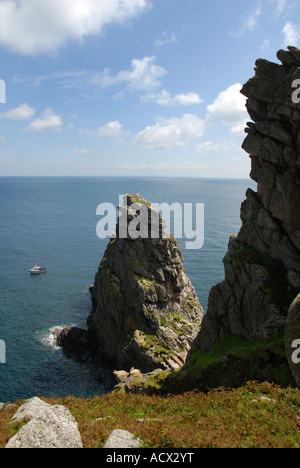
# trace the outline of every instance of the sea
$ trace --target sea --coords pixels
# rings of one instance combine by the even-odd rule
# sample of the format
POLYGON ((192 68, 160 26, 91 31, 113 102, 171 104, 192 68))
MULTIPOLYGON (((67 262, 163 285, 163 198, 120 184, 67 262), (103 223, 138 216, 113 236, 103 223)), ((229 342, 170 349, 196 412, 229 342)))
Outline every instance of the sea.
POLYGON ((251 180, 184 178, 73 177, 0 177, 0 402, 12 402, 34 396, 61 397, 71 395, 84 398, 105 394, 113 389, 115 382, 111 371, 102 368, 95 362, 91 360, 83 364, 65 357, 61 349, 54 346, 53 330, 58 327, 71 326, 86 327, 86 320, 91 310, 91 300, 89 290, 109 239, 97 236, 97 226, 100 218, 96 208, 105 203, 118 207, 120 194, 138 193, 152 202, 195 206, 200 203, 204 208, 203 226, 204 232, 204 242, 200 249, 188 249, 184 235, 177 239, 184 256, 184 267, 196 290, 199 299, 206 312, 209 291, 212 286, 224 279, 224 270, 222 260, 226 252, 230 235, 238 233, 241 225, 240 207, 248 187, 256 190, 256 186, 251 180), (40 275, 30 275, 29 270, 36 265, 46 267, 48 272, 40 275))

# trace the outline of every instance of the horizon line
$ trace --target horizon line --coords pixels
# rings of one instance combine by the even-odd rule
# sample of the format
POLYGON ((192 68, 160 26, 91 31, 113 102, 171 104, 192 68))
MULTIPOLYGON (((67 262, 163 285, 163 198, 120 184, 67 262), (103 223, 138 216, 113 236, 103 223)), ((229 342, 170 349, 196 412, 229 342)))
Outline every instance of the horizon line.
POLYGON ((173 176, 161 175, 163 176, 153 175, 146 176, 138 175, 0 175, 0 178, 123 178, 125 179, 132 178, 151 179, 149 178, 166 179, 202 179, 225 180, 248 180, 252 181, 251 177, 245 178, 247 177, 224 177, 202 176, 173 176))

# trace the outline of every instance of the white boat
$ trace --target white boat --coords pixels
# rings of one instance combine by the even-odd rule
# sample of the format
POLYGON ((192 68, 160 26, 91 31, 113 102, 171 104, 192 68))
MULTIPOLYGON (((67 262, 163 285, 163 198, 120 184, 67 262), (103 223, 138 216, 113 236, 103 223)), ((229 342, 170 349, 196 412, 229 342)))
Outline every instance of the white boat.
POLYGON ((40 274, 48 271, 47 270, 45 267, 41 267, 36 265, 36 266, 33 267, 30 271, 31 274, 40 274))

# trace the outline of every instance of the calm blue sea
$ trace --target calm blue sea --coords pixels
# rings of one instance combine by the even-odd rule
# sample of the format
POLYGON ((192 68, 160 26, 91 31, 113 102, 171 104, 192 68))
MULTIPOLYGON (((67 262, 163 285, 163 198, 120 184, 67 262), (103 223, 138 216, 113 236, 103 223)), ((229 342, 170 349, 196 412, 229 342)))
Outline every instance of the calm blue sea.
POLYGON ((72 395, 85 397, 110 391, 114 383, 111 373, 98 367, 93 363, 79 364, 64 357, 61 350, 52 346, 52 329, 58 326, 73 325, 84 327, 91 305, 88 289, 93 280, 108 240, 100 240, 95 233, 98 220, 96 209, 100 203, 107 202, 118 204, 120 194, 137 192, 153 202, 205 203, 205 243, 201 250, 185 250, 185 239, 178 239, 185 258, 185 268, 196 289, 200 301, 206 310, 209 289, 224 278, 222 259, 226 252, 229 236, 238 232, 240 225, 240 207, 248 187, 256 188, 250 180, 229 180, 168 178, 34 177, 0 177, 0 339, 6 344, 6 364, 0 364, 0 403, 35 396, 61 396, 72 395), (48 267, 48 273, 38 276, 29 275, 29 270, 36 264, 48 267))

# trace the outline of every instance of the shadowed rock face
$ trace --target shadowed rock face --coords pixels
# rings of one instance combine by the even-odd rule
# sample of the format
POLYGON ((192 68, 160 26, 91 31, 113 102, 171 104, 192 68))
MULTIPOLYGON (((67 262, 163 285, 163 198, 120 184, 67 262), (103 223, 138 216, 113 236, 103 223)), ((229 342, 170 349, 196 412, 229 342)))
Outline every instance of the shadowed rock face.
POLYGON ((85 362, 92 357, 92 351, 90 343, 90 339, 88 331, 81 329, 77 327, 66 327, 58 332, 55 345, 62 347, 66 356, 74 359, 79 362, 85 362))
POLYGON ((242 226, 240 232, 230 238, 228 251, 224 258, 225 278, 223 282, 213 287, 209 294, 208 309, 203 321, 201 330, 193 346, 207 351, 212 349, 217 338, 225 331, 242 336, 249 340, 267 340, 272 332, 285 327, 289 306, 300 290, 300 105, 292 101, 292 94, 296 91, 292 86, 295 79, 300 79, 300 50, 290 47, 288 51, 280 50, 277 55, 282 65, 260 59, 256 61, 255 75, 243 87, 241 91, 247 98, 247 108, 252 122, 248 123, 245 131, 247 134, 242 147, 251 157, 251 177, 257 184, 257 192, 248 189, 245 200, 241 207, 242 226))
MULTIPOLYGON (((183 365, 188 351, 199 330, 203 315, 203 310, 199 302, 194 289, 183 267, 183 255, 175 239, 171 236, 163 239, 164 221, 157 217, 159 238, 120 238, 120 218, 118 223, 115 236, 109 243, 96 275, 94 284, 91 289, 93 308, 88 320, 88 325, 94 351, 99 358, 111 367, 128 370, 134 365, 146 373, 157 368, 168 369, 175 369, 183 365)), ((150 233, 153 208, 150 203, 138 194, 128 195, 125 205, 119 209, 129 222, 137 218, 137 211, 131 209, 136 203, 147 208, 150 233)))

